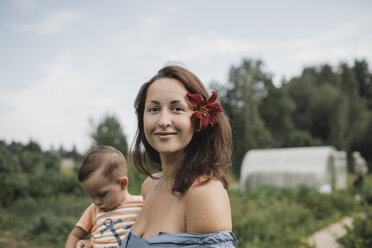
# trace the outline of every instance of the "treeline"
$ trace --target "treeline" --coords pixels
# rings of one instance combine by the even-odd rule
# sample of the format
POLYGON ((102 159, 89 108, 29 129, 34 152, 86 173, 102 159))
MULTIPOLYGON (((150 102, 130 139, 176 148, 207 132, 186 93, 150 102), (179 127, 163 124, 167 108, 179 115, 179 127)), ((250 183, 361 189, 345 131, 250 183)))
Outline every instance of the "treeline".
MULTIPOLYGON (((301 75, 282 82, 280 86, 276 87, 273 82, 271 73, 264 71, 264 63, 260 60, 245 59, 237 66, 231 66, 227 83, 214 82, 209 87, 217 92, 222 105, 229 118, 233 131, 233 173, 238 179, 242 158, 249 149, 285 147, 330 145, 349 153, 354 150, 359 150, 371 166, 372 154, 372 74, 367 62, 363 60, 355 60, 352 66, 342 62, 334 68, 328 64, 304 68, 301 75)), ((76 174, 81 164, 82 156, 74 149, 67 151, 61 148, 59 150, 43 151, 36 142, 30 141, 27 145, 14 142, 7 144, 0 139, 0 206, 5 206, 16 199, 28 196, 35 198, 50 196, 60 193, 73 193, 82 194, 76 174), (68 173, 62 171, 61 162, 63 158, 72 158, 75 162, 73 169, 68 173)), ((113 115, 107 115, 96 124, 92 123, 90 135, 92 139, 92 147, 101 144, 112 145, 127 155, 128 147, 125 134, 117 117, 113 115)), ((130 186, 133 193, 138 193, 144 177, 140 176, 134 167, 129 164, 129 170, 131 181, 130 186)))
MULTIPOLYGON (((10 203, 20 198, 31 197, 35 199, 39 199, 56 195, 63 193, 72 193, 80 195, 83 194, 76 177, 76 173, 62 173, 61 166, 62 156, 79 161, 81 157, 75 150, 71 151, 67 151, 63 149, 56 151, 43 151, 38 143, 31 141, 25 145, 15 142, 8 144, 4 141, 0 141, 0 206, 6 206, 10 203)), ((72 170, 78 170, 76 164, 72 170)))
MULTIPOLYGON (((0 207, 5 207, 19 199, 29 197, 35 199, 39 199, 66 194, 73 194, 79 196, 85 196, 79 184, 77 174, 83 160, 84 154, 79 153, 75 147, 70 150, 66 150, 61 146, 58 150, 54 149, 43 151, 38 143, 32 140, 25 144, 16 142, 7 143, 0 139, 0 207), (74 161, 71 167, 63 167, 63 160, 74 161)), ((91 129, 90 133, 91 141, 91 148, 100 145, 110 145, 115 147, 126 155, 128 147, 125 135, 118 119, 115 115, 107 115, 97 123, 91 123, 91 129)), ((128 164, 128 171, 131 182, 129 189, 133 194, 139 194, 142 182, 145 178, 140 175, 132 165, 128 164)))
POLYGON ((273 84, 272 75, 264 70, 264 63, 260 60, 244 59, 240 65, 231 67, 227 83, 213 82, 210 87, 219 93, 219 98, 229 118, 233 131, 234 152, 233 157, 233 171, 235 176, 239 176, 241 163, 244 155, 249 149, 267 148, 329 145, 349 153, 358 149, 371 165, 372 154, 372 74, 367 62, 363 60, 355 60, 353 66, 343 62, 334 67, 327 64, 303 68, 302 74, 289 80, 283 80, 279 88, 273 84))

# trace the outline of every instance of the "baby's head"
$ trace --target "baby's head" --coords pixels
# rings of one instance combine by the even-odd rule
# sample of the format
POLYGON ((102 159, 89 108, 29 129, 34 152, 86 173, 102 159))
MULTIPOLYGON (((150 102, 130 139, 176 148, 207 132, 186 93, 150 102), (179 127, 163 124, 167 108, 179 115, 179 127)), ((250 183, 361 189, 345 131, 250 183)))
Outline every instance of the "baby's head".
POLYGON ((81 186, 87 195, 91 196, 95 205, 103 211, 107 211, 115 209, 125 197, 128 183, 127 168, 125 158, 121 152, 110 146, 98 146, 87 155, 79 171, 78 178, 81 186))

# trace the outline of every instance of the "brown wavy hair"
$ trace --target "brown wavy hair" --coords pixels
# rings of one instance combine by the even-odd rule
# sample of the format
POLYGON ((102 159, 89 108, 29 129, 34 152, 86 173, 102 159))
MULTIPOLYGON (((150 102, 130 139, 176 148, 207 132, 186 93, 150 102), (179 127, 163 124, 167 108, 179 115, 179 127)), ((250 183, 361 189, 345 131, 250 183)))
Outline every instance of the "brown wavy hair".
MULTIPOLYGON (((206 178, 202 183, 205 183, 212 179, 220 180, 225 188, 228 189, 230 181, 230 175, 229 168, 231 165, 232 143, 232 134, 230 125, 225 114, 221 113, 216 116, 218 122, 214 127, 209 126, 200 132, 195 132, 190 142, 185 148, 185 158, 183 163, 176 173, 171 191, 183 194, 187 191, 194 181, 202 176, 206 178)), ((155 80, 165 78, 175 79, 182 83, 188 92, 194 94, 200 94, 206 100, 210 95, 200 80, 192 73, 183 67, 177 66, 165 66, 152 78, 147 82, 143 84, 137 96, 134 104, 136 112, 138 124, 135 140, 131 148, 131 152, 133 163, 140 172, 153 178, 152 173, 155 171, 161 171, 161 163, 159 153, 150 145, 146 139, 144 131, 144 117, 145 102, 148 89, 155 80)))

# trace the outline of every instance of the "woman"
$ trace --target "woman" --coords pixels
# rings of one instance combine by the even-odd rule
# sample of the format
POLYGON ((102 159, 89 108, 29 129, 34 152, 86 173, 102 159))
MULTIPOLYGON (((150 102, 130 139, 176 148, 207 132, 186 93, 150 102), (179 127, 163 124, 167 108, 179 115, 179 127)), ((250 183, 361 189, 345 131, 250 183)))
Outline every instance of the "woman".
POLYGON ((233 247, 237 244, 237 240, 231 231, 232 227, 230 205, 227 191, 229 184, 228 170, 230 163, 232 145, 230 125, 219 104, 216 100, 217 94, 213 92, 210 98, 206 89, 197 77, 187 70, 178 66, 165 66, 151 80, 143 85, 138 94, 135 103, 138 125, 135 144, 132 148, 133 162, 139 171, 150 176, 142 184, 142 194, 144 198, 144 206, 135 224, 123 243, 122 247, 184 247, 188 246, 199 247, 233 247), (152 174, 157 169, 160 173, 152 174))

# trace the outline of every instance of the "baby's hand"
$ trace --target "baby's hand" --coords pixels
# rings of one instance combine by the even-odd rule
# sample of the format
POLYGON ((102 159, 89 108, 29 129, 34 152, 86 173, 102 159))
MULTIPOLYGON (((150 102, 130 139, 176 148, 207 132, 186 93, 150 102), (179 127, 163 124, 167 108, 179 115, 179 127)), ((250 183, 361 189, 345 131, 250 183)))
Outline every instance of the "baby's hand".
POLYGON ((76 248, 93 248, 92 244, 91 244, 90 240, 79 240, 76 245, 76 248))

